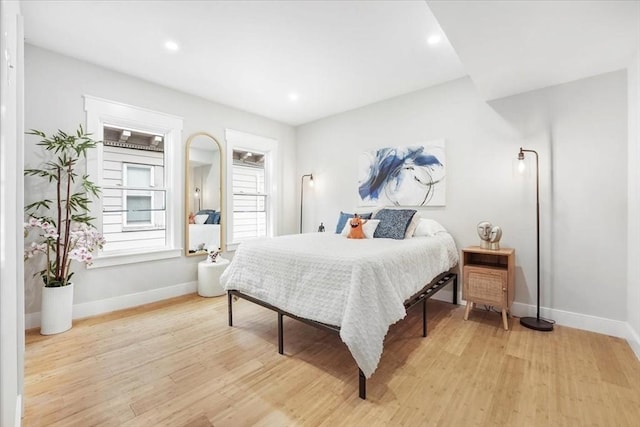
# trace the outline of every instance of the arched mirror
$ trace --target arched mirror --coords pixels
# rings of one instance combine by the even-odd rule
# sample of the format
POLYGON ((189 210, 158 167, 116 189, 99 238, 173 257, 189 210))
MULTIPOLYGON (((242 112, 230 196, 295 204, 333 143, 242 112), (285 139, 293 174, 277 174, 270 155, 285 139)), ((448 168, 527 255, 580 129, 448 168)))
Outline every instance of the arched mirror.
POLYGON ((223 228, 224 220, 222 216, 224 195, 222 189, 222 148, 219 142, 212 136, 206 133, 195 133, 188 138, 186 146, 186 164, 185 211, 187 215, 185 235, 185 251, 187 256, 205 255, 211 249, 223 249, 223 228))

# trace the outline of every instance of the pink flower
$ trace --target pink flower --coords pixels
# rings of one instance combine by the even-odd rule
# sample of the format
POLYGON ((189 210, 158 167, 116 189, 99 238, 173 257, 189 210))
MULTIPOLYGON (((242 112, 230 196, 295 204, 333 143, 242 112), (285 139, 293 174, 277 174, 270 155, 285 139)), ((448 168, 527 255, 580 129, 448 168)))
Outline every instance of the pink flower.
POLYGON ((98 249, 102 249, 106 241, 103 235, 101 234, 93 227, 83 223, 72 223, 68 229, 62 228, 61 234, 58 233, 58 228, 51 223, 40 219, 31 217, 27 222, 23 223, 25 234, 25 238, 28 238, 30 230, 36 229, 40 230, 35 241, 29 242, 25 248, 24 259, 33 258, 37 253, 48 254, 50 259, 55 259, 55 252, 58 247, 68 255, 68 259, 91 265, 93 258, 92 252, 98 249), (64 245, 67 234, 69 238, 69 245, 64 245), (62 242, 62 247, 57 244, 62 242))

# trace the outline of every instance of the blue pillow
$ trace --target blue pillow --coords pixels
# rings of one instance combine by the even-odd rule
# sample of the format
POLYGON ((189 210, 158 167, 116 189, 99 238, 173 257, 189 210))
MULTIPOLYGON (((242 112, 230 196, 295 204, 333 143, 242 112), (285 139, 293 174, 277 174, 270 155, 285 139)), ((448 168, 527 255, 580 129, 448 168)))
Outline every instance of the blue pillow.
POLYGON ((374 233, 374 238, 390 238, 398 240, 404 239, 407 228, 417 211, 412 209, 382 209, 376 213, 375 218, 380 220, 380 222, 374 233))
POLYGON ((220 212, 218 212, 216 211, 213 215, 213 224, 220 224, 220 212))
MULTIPOLYGON (((336 234, 340 234, 343 230, 346 224, 349 219, 354 217, 354 214, 350 213, 346 213, 341 211, 340 214, 337 225, 336 230, 336 234)), ((372 215, 371 211, 368 213, 358 213, 359 217, 363 219, 371 219, 372 215)))
MULTIPOLYGON (((198 211, 196 215, 208 215, 208 217, 204 224, 215 224, 215 218, 216 210, 209 209, 206 209, 198 211)), ((219 217, 219 212, 218 215, 219 217)))

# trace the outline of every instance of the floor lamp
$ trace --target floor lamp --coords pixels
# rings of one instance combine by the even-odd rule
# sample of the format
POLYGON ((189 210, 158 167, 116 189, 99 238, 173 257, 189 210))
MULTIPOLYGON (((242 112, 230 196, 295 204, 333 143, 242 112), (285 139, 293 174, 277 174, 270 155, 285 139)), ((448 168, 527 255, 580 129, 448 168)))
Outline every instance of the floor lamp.
POLYGON ((537 308, 536 317, 524 317, 520 318, 520 324, 528 328, 540 331, 553 331, 553 323, 540 318, 540 219, 539 196, 539 171, 538 154, 535 150, 531 150, 520 148, 518 155, 519 164, 518 168, 520 172, 524 172, 524 153, 527 152, 535 154, 536 168, 536 221, 537 243, 537 308))
POLYGON ((303 208, 304 183, 304 178, 309 176, 310 180, 310 185, 313 186, 313 174, 306 174, 301 176, 301 189, 300 210, 300 233, 302 233, 303 208))
POLYGON ((201 191, 200 188, 196 187, 195 188, 195 194, 194 192, 195 197, 198 202, 198 211, 202 210, 201 209, 201 202, 200 195, 201 191))

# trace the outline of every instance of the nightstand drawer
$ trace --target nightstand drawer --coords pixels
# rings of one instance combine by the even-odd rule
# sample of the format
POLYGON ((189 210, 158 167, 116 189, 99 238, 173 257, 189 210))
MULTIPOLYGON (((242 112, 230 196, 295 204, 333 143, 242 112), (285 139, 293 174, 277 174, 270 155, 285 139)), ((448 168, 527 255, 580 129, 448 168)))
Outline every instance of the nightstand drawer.
POLYGON ((507 270, 500 268, 495 268, 484 266, 474 266, 464 266, 464 279, 463 298, 469 300, 490 305, 501 306, 505 306, 506 302, 508 278, 508 274, 507 270))

